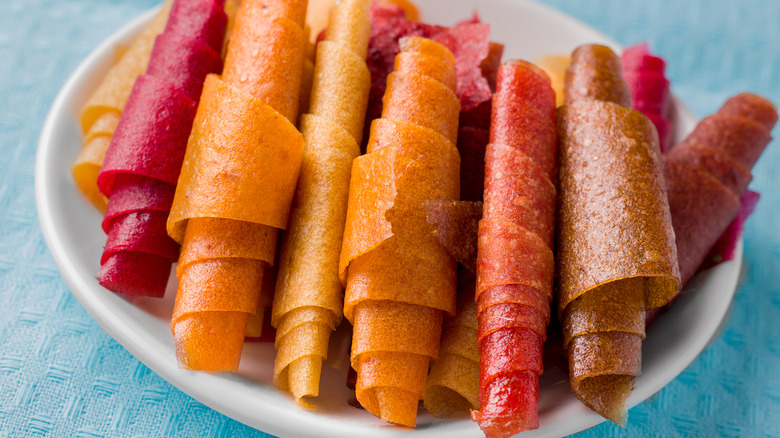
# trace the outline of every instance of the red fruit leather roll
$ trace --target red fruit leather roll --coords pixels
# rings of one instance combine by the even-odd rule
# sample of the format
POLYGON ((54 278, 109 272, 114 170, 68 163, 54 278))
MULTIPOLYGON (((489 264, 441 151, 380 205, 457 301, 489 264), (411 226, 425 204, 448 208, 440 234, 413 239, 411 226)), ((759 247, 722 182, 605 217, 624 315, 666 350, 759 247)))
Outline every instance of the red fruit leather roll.
POLYGON ((566 104, 558 109, 559 152, 560 156, 556 248, 559 310, 569 364, 571 388, 577 398, 607 419, 622 424, 626 420, 625 402, 641 369, 641 344, 644 337, 645 310, 665 305, 680 289, 677 255, 662 170, 656 130, 645 116, 625 105, 627 89, 620 78, 618 57, 606 47, 587 45, 577 49, 572 56, 573 62, 566 75, 566 104))
POLYGON ((539 376, 542 372, 542 350, 550 315, 550 305, 555 264, 552 251, 556 192, 552 180, 556 158, 555 111, 555 94, 546 73, 529 63, 515 60, 503 64, 498 70, 496 92, 493 98, 490 137, 491 143, 487 146, 483 216, 479 226, 476 294, 480 372, 479 411, 472 411, 472 417, 489 437, 511 436, 521 431, 538 427, 539 376))
POLYGON ((740 199, 746 192, 748 184, 752 178, 751 169, 771 140, 770 132, 778 118, 777 109, 771 102, 759 96, 747 93, 741 93, 727 100, 717 113, 702 120, 688 137, 664 156, 664 172, 668 189, 669 204, 676 238, 681 278, 684 284, 694 275, 712 248, 740 212, 740 199))
POLYGON ((224 0, 190 0, 186 1, 175 1, 171 8, 171 12, 163 34, 176 34, 189 36, 191 40, 199 41, 218 53, 221 52, 228 19, 224 9, 224 0))
POLYGON ((163 79, 166 83, 195 101, 199 100, 200 95, 205 78, 209 73, 222 71, 222 59, 219 52, 200 41, 192 39, 185 35, 170 33, 162 33, 156 40, 151 56, 151 60, 146 75, 163 79))
POLYGON ((161 297, 164 293, 172 262, 178 257, 178 245, 166 234, 165 227, 203 82, 207 74, 222 70, 222 61, 219 54, 227 20, 221 1, 213 0, 191 1, 174 1, 165 30, 156 40, 151 54, 147 73, 137 79, 113 136, 97 181, 100 190, 109 200, 102 227, 109 234, 97 280, 104 286, 119 293, 161 297))

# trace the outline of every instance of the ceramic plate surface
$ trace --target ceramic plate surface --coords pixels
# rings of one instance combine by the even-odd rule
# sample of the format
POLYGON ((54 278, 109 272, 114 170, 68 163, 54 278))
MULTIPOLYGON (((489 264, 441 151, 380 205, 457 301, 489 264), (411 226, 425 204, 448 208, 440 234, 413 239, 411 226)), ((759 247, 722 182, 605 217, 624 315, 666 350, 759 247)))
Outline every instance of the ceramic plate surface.
MULTIPOLYGON (((79 193, 71 179, 70 166, 81 147, 82 137, 78 124, 78 114, 90 93, 110 66, 117 45, 129 42, 151 18, 153 10, 131 22, 102 43, 79 67, 66 83, 51 108, 40 139, 36 168, 36 199, 45 238, 65 280, 76 297, 102 327, 132 354, 164 379, 208 406, 250 426, 278 436, 355 437, 415 436, 482 437, 477 425, 468 419, 436 420, 421 410, 417 429, 410 431, 386 425, 369 414, 346 404, 349 394, 344 386, 347 369, 347 340, 342 332, 335 335, 329 360, 323 370, 321 397, 315 401, 319 408, 315 412, 300 409, 288 394, 278 391, 271 383, 274 352, 271 344, 246 344, 239 373, 215 375, 181 370, 177 367, 169 324, 176 281, 171 281, 164 300, 140 299, 128 301, 102 288, 95 279, 105 238, 100 226, 101 216, 79 193)), ((644 367, 628 404, 634 406, 658 391, 685 369, 703 349, 716 331, 728 309, 736 288, 742 256, 741 244, 737 257, 700 276, 670 311, 662 315, 649 329, 644 347, 644 367)), ((423 20, 435 24, 451 25, 476 11, 492 28, 491 39, 506 44, 504 59, 521 58, 532 60, 550 53, 566 54, 580 44, 594 42, 618 48, 616 43, 595 30, 559 12, 534 3, 506 0, 418 0, 423 20)), ((521 434, 525 437, 559 437, 580 431, 604 421, 580 404, 570 393, 565 374, 559 369, 549 366, 541 380, 540 429, 521 434)), ((695 122, 691 112, 675 101, 676 138, 689 131, 695 122)))

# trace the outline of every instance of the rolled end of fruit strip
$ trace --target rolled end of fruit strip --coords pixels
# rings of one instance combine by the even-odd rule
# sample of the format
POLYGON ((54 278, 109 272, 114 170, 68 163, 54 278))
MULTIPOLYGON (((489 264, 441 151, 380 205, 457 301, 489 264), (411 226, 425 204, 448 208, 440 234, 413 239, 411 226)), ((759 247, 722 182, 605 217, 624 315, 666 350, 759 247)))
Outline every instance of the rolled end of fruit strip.
POLYGON ((772 103, 758 96, 744 93, 729 99, 719 111, 701 120, 694 129, 679 146, 694 144, 701 144, 725 154, 748 169, 752 169, 765 148, 772 139, 770 132, 776 121, 777 110, 772 103))
POLYGON ((94 122, 85 136, 82 148, 72 166, 72 176, 77 187, 102 214, 106 211, 107 199, 99 190, 97 184, 98 175, 119 119, 119 114, 115 112, 107 112, 94 122))
POLYGON ((565 77, 564 98, 565 103, 571 103, 581 101, 596 101, 613 102, 626 107, 631 107, 631 96, 627 86, 621 75, 620 59, 609 47, 593 44, 579 46, 571 55, 571 61, 565 77))
POLYGON ((458 199, 458 170, 460 165, 455 143, 460 105, 454 90, 441 81, 451 74, 433 67, 444 61, 454 68, 454 58, 442 45, 420 38, 401 39, 402 51, 421 54, 389 77, 382 118, 373 122, 367 154, 354 160, 350 185, 346 227, 340 262, 340 274, 346 284, 344 314, 354 325, 351 364, 357 373, 356 394, 358 401, 371 413, 388 422, 408 427, 415 425, 418 402, 423 396, 429 363, 438 356, 443 313, 455 314, 456 266, 454 261, 431 233, 426 220, 425 201, 429 199, 458 199), (441 72, 439 77, 426 76, 420 72, 441 72))
MULTIPOLYGON (((559 177, 559 202, 556 256, 559 286, 558 308, 566 338, 571 387, 578 398, 601 415, 619 424, 626 422, 625 402, 633 386, 633 379, 640 372, 642 339, 644 335, 644 310, 662 306, 680 290, 680 277, 656 131, 650 121, 639 112, 616 103, 619 92, 613 94, 595 93, 606 100, 585 99, 565 105, 558 110, 558 124, 560 160, 559 177), (613 311, 623 309, 618 315, 613 311)), ((573 57, 573 63, 567 74, 567 84, 601 87, 594 78, 584 81, 570 77, 584 71, 574 64, 579 57, 573 57)), ((619 66, 611 62, 594 68, 611 70, 619 79, 619 66)))
POLYGON ((145 210, 151 197, 171 199, 182 162, 203 82, 207 74, 221 70, 222 62, 218 51, 225 28, 226 16, 221 4, 208 0, 184 2, 174 1, 165 31, 157 37, 150 58, 147 73, 138 77, 117 126, 97 180, 100 191, 107 196, 111 215, 104 220, 103 227, 109 236, 97 278, 101 285, 118 293, 160 297, 164 294, 171 264, 178 256, 177 246, 165 233, 166 216, 170 205, 156 205, 153 211, 145 210), (150 191, 145 198, 126 196, 133 191, 132 185, 150 191))
POLYGON ((237 15, 222 77, 207 76, 167 225, 169 235, 183 245, 181 259, 189 261, 178 268, 179 286, 171 327, 176 341, 179 364, 184 368, 218 371, 236 371, 250 314, 263 314, 258 304, 271 301, 261 296, 263 270, 274 261, 278 229, 286 226, 303 152, 303 138, 291 121, 296 117, 306 41, 302 25, 306 7, 306 1, 283 2, 277 1, 243 0, 237 15))
POLYGON ((431 366, 423 401, 426 408, 435 416, 445 418, 479 408, 479 353, 477 347, 477 331, 476 304, 474 300, 477 250, 478 226, 482 213, 482 202, 435 200, 428 200, 426 204, 426 219, 437 239, 460 264, 458 272, 458 303, 456 316, 446 320, 443 327, 441 344, 438 358, 431 366))
POLYGON ((497 88, 493 100, 490 134, 491 142, 487 147, 484 210, 479 229, 476 296, 480 366, 479 411, 472 411, 472 417, 489 437, 506 437, 538 426, 539 376, 542 372, 542 349, 550 316, 553 277, 555 268, 552 249, 556 195, 551 176, 556 162, 555 95, 545 72, 526 61, 514 60, 505 63, 498 69, 497 88), (485 294, 490 290, 498 290, 511 293, 485 294))
POLYGON ((665 74, 665 61, 661 58, 651 54, 647 43, 640 43, 625 49, 621 57, 622 69, 622 75, 627 84, 630 91, 633 107, 647 116, 655 125, 659 135, 659 145, 663 154, 670 146, 671 136, 673 132, 673 122, 668 118, 671 105, 670 83, 665 74))
MULTIPOLYGON (((445 321, 443 327, 438 359, 433 363, 427 381, 423 401, 427 410, 436 417, 447 418, 479 408, 479 352, 477 346, 477 308, 474 300, 475 274, 465 269, 460 269, 458 275, 458 308, 456 316, 445 321)), ((476 242, 476 232, 470 233, 476 242)))
POLYGON ((326 359, 330 334, 342 320, 343 290, 338 277, 338 265, 346 216, 348 191, 352 162, 360 153, 363 123, 370 85, 370 76, 365 60, 369 34, 369 0, 343 0, 333 7, 326 39, 318 44, 310 111, 301 118, 301 130, 306 144, 289 223, 279 262, 279 272, 272 310, 272 324, 278 328, 276 340, 277 354, 274 369, 274 384, 281 389, 291 391, 300 405, 311 406, 301 398, 318 396, 322 360, 326 359))
POLYGON ((547 55, 540 58, 535 61, 536 65, 543 69, 550 79, 551 85, 556 95, 556 106, 561 106, 564 102, 564 95, 565 73, 571 62, 571 57, 568 55, 547 55))
POLYGON ((83 146, 72 167, 72 175, 77 187, 101 213, 106 210, 107 199, 100 192, 97 186, 97 178, 112 137, 137 77, 143 74, 146 70, 155 39, 164 29, 168 18, 172 1, 169 0, 132 43, 112 67, 90 97, 81 112, 80 119, 82 130, 85 134, 83 146))
POLYGON ((778 119, 777 108, 769 101, 755 94, 741 93, 727 100, 716 114, 704 118, 685 140, 670 150, 664 157, 664 170, 671 213, 675 232, 682 283, 687 282, 699 268, 710 250, 740 211, 740 199, 745 193, 752 177, 751 168, 771 140, 770 132, 778 119))
POLYGON ((172 0, 168 0, 161 9, 130 45, 117 62, 109 71, 96 90, 92 94, 82 110, 80 118, 82 131, 87 132, 94 122, 107 112, 113 112, 121 113, 129 96, 136 78, 146 72, 153 45, 157 36, 165 29, 169 16, 172 0))
POLYGON ((300 88, 306 49, 306 40, 304 35, 302 10, 305 16, 306 0, 295 0, 290 2, 271 1, 264 6, 252 1, 247 4, 242 4, 237 14, 233 33, 226 57, 222 80, 262 101, 292 122, 297 119, 300 88))

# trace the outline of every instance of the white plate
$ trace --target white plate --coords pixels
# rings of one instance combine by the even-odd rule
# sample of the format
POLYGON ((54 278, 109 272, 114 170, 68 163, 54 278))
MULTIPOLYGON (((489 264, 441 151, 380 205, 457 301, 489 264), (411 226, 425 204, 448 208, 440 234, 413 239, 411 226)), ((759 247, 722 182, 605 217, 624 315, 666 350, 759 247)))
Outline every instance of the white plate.
MULTIPOLYGON (((70 167, 81 146, 82 136, 77 123, 79 111, 95 85, 109 67, 117 44, 128 42, 152 16, 151 11, 130 23, 105 41, 84 61, 66 83, 52 106, 41 135, 36 166, 36 201, 45 238, 65 280, 76 297, 104 329, 132 354, 164 379, 205 404, 243 423, 272 434, 286 436, 378 437, 396 435, 467 437, 481 437, 478 427, 468 419, 441 421, 421 412, 418 429, 410 431, 388 426, 363 411, 346 404, 348 393, 344 387, 347 363, 344 343, 335 342, 333 354, 323 373, 323 396, 315 402, 321 407, 313 412, 299 409, 288 394, 276 390, 271 383, 273 348, 268 344, 247 344, 238 375, 214 375, 177 369, 169 323, 174 292, 170 284, 166 300, 138 299, 131 303, 102 288, 95 279, 105 238, 100 226, 101 217, 81 196, 71 179, 70 167)), ((742 255, 741 244, 736 260, 722 264, 699 279, 698 293, 687 293, 650 328, 644 347, 644 368, 629 403, 632 407, 654 394, 684 370, 702 350, 716 331, 728 308, 736 287, 742 255)), ((548 53, 568 53, 581 43, 598 42, 618 48, 616 43, 593 29, 561 13, 534 3, 506 0, 419 0, 422 16, 428 22, 448 25, 466 17, 475 9, 492 28, 491 39, 506 44, 505 59, 519 57, 531 60, 548 53)), ((562 370, 551 368, 543 375, 541 384, 540 429, 522 435, 528 437, 564 436, 593 426, 604 420, 583 407, 570 393, 562 370)), ((692 128, 694 118, 690 112, 676 102, 677 138, 692 128)))

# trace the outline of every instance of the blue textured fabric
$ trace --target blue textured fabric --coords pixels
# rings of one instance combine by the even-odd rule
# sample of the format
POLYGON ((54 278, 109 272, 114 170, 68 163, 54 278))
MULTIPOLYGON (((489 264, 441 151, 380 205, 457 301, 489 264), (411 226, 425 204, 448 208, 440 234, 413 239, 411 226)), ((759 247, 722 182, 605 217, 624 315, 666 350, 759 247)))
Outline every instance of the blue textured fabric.
MULTIPOLYGON (((60 87, 78 64, 99 42, 134 16, 154 5, 156 0, 3 0, 0 4, 0 437, 39 436, 93 437, 98 436, 267 436, 209 409, 173 387, 137 361, 102 330, 73 297, 59 275, 39 228, 33 193, 35 151, 43 120, 60 87)), ((737 298, 720 334, 685 372, 652 398, 631 410, 627 429, 606 423, 576 436, 580 437, 707 436, 780 436, 780 284, 780 234, 775 223, 780 216, 779 145, 775 141, 756 167, 752 187, 763 195, 754 216, 748 221, 745 237, 745 267, 737 298)), ((773 0, 705 0, 690 1, 548 0, 544 2, 585 21, 625 45, 647 40, 654 51, 666 58, 673 90, 699 117, 715 111, 728 96, 744 90, 755 92, 780 103, 780 2, 773 0)))

